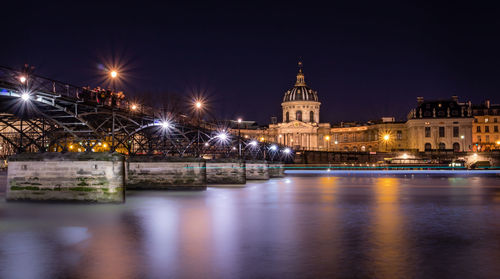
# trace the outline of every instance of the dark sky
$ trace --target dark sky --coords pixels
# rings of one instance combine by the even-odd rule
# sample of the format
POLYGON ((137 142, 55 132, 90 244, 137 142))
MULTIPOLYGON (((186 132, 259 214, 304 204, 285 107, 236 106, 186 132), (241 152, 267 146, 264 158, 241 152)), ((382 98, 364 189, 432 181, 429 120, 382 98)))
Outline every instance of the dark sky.
POLYGON ((174 93, 189 97, 192 92, 205 91, 215 113, 224 118, 240 117, 266 124, 273 115, 280 116, 280 105, 284 91, 293 86, 299 57, 303 61, 307 84, 319 92, 322 122, 361 121, 392 115, 403 120, 410 108, 415 105, 417 96, 434 99, 458 95, 460 100, 478 102, 489 99, 496 103, 500 102, 500 38, 499 9, 478 2, 433 4, 371 1, 366 3, 352 0, 350 4, 322 5, 309 1, 281 3, 246 1, 220 2, 206 1, 201 4, 188 4, 181 1, 159 4, 141 1, 130 4, 123 2, 91 5, 84 1, 53 5, 38 0, 37 4, 2 4, 2 41, 0 51, 0 65, 20 68, 25 62, 36 66, 38 74, 79 85, 97 85, 99 81, 99 64, 119 63, 126 74, 125 83, 121 86, 131 97, 154 93, 160 100, 162 95, 174 93))

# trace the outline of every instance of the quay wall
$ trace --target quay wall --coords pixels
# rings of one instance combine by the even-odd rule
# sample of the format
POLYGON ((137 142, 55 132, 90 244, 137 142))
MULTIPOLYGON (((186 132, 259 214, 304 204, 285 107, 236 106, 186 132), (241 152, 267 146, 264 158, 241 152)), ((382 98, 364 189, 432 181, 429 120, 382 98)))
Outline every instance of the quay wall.
POLYGON ((249 180, 266 180, 270 178, 269 171, 269 165, 267 161, 247 161, 245 162, 246 166, 246 179, 249 180))
POLYGON ((206 167, 206 163, 203 159, 191 158, 164 158, 157 156, 135 156, 129 158, 126 163, 126 189, 163 190, 163 189, 174 190, 202 190, 206 189, 207 180, 206 167))
POLYGON ((212 184, 245 184, 247 179, 245 165, 246 167, 245 161, 241 160, 231 159, 218 159, 216 160, 211 160, 206 162, 206 167, 207 183, 212 184))
POLYGON ((269 162, 269 177, 272 178, 280 178, 285 176, 284 169, 284 163, 280 162, 269 162))
POLYGON ((6 197, 7 201, 72 201, 105 203, 106 202, 115 203, 124 202, 125 198, 124 187, 124 160, 122 155, 105 153, 25 153, 10 157, 8 167, 6 197))

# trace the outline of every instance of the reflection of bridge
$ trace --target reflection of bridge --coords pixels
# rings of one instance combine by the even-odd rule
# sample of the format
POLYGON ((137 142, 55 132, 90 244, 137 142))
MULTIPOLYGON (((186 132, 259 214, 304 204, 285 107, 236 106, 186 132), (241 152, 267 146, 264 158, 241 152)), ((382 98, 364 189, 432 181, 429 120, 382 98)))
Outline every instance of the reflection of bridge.
POLYGON ((77 151, 85 152, 114 151, 130 155, 141 154, 164 154, 165 156, 214 158, 237 157, 256 159, 283 160, 292 152, 287 148, 275 144, 258 142, 251 139, 244 139, 231 134, 231 130, 223 123, 216 121, 198 121, 196 117, 171 113, 144 107, 139 108, 126 101, 109 100, 104 102, 93 96, 86 89, 16 70, 0 67, 0 137, 1 155, 7 155, 23 152, 54 152, 77 151))

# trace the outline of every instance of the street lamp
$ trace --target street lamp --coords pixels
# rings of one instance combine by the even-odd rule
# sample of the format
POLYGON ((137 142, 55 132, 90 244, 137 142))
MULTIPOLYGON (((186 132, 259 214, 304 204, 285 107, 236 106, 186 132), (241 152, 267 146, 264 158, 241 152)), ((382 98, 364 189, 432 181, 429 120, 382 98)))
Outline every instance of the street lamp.
POLYGON ((238 147, 239 155, 240 159, 242 155, 241 142, 241 128, 240 123, 241 125, 242 119, 240 118, 237 119, 238 127, 238 147))
POLYGON ((388 150, 388 141, 390 140, 390 136, 389 134, 385 134, 383 137, 384 142, 385 140, 386 148, 386 153, 388 150))
POLYGON ((111 98, 112 114, 112 141, 111 145, 110 152, 114 152, 115 144, 115 101, 116 96, 114 90, 115 92, 115 84, 114 80, 118 77, 118 72, 115 70, 111 70, 109 73, 109 74, 111 78, 112 94, 111 98))
POLYGON ((203 103, 199 100, 195 100, 194 103, 194 107, 196 111, 197 115, 197 137, 196 154, 195 154, 197 158, 200 154, 200 136, 201 118, 201 112, 203 107, 203 103))
POLYGON ((21 99, 24 101, 29 101, 30 99, 30 94, 25 92, 26 93, 22 93, 21 95, 21 99))
POLYGON ((195 104, 195 108, 199 110, 200 109, 201 109, 203 105, 202 102, 198 101, 196 101, 195 104))
POLYGON ((330 137, 328 134, 326 137, 325 135, 325 139, 327 142, 327 151, 329 151, 329 147, 330 137))
POLYGON ((27 78, 24 76, 20 76, 19 81, 20 79, 20 82, 24 84, 26 82, 27 78))
POLYGON ((462 135, 460 136, 462 143, 462 152, 466 151, 465 150, 464 143, 464 137, 465 139, 464 135, 462 135))

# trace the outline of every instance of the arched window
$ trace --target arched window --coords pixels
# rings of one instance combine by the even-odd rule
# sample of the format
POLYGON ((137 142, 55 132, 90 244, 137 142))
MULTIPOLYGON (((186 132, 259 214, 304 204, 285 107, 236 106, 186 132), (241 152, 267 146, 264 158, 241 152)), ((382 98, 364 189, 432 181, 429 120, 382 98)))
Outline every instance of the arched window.
POLYGON ((309 118, 311 123, 315 122, 314 119, 314 112, 312 111, 310 111, 310 115, 309 118))
POLYGON ((425 151, 429 151, 433 148, 432 147, 430 143, 426 143, 425 146, 425 151))
POLYGON ((453 144, 453 148, 454 152, 460 152, 460 144, 456 142, 454 143, 453 144))
POLYGON ((287 110, 286 114, 286 118, 285 122, 289 122, 289 113, 287 110))
POLYGON ((445 143, 439 143, 439 150, 445 150, 446 148, 445 143))
POLYGON ((296 120, 301 121, 302 121, 302 111, 298 110, 297 112, 296 110, 296 120))

